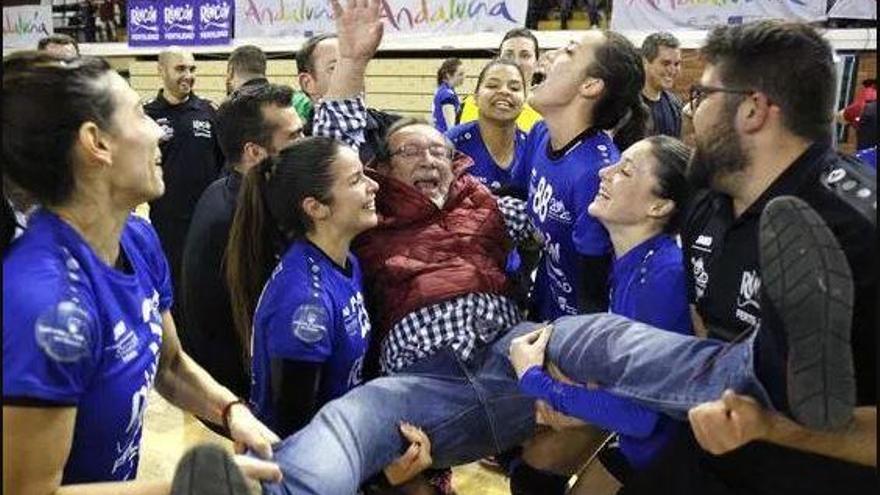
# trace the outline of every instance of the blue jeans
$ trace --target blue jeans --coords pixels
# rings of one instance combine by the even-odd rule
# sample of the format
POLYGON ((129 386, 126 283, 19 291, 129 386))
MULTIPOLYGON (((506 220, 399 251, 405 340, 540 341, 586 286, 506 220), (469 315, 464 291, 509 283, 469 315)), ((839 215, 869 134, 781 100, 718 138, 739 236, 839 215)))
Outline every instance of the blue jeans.
MULTIPOLYGON (((467 363, 462 362, 450 351, 442 351, 411 366, 397 374, 372 380, 324 406, 308 425, 276 446, 275 457, 285 476, 280 484, 263 484, 265 494, 349 495, 356 492, 361 482, 381 470, 398 456, 405 445, 397 427, 401 420, 420 426, 430 437, 435 468, 467 463, 526 441, 534 431, 534 400, 519 393, 517 378, 507 357, 511 339, 537 328, 535 323, 522 323, 479 352, 467 363)), ((548 346, 548 358, 576 382, 597 381, 610 391, 679 418, 685 418, 687 410, 702 402, 717 400, 726 387, 751 395, 767 406, 767 395, 752 371, 752 338, 733 344, 690 337, 658 329, 610 313, 559 318, 554 324, 554 331, 548 346)))

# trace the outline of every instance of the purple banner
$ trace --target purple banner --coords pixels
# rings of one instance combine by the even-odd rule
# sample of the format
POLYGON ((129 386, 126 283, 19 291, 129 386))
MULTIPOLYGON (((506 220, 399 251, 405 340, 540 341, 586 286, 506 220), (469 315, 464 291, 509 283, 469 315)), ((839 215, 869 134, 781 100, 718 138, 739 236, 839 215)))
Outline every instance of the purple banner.
POLYGON ((164 15, 163 24, 163 41, 168 45, 196 45, 196 35, 197 15, 198 9, 197 0, 165 0, 163 11, 164 15))
POLYGON ((184 46, 229 44, 232 34, 232 20, 234 12, 234 0, 129 0, 128 5, 129 33, 129 46, 168 46, 173 45, 184 46))
POLYGON ((197 38, 200 44, 228 44, 232 36, 232 20, 234 16, 235 7, 233 0, 200 0, 199 4, 199 25, 197 38))
POLYGON ((129 46, 159 46, 163 45, 161 29, 163 22, 163 13, 164 1, 160 0, 128 0, 128 38, 129 46))

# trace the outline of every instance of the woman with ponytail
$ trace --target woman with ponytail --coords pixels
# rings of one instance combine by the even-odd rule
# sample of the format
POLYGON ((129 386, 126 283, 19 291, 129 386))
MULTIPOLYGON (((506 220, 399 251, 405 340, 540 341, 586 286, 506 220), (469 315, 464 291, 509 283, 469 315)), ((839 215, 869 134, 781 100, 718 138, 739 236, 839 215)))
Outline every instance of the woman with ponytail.
MULTIPOLYGON (((249 349, 252 375, 250 401, 256 416, 285 438, 305 426, 323 405, 362 383, 362 368, 371 328, 362 293, 362 273, 357 259, 349 250, 354 237, 379 223, 374 199, 379 186, 366 175, 356 152, 331 138, 313 137, 299 141, 250 170, 244 178, 226 252, 226 276, 232 300, 234 320, 245 349, 249 349)), ((400 432, 416 446, 385 470, 389 482, 400 483, 430 464, 428 437, 415 427, 403 424, 400 432)))
POLYGON ((432 102, 432 117, 436 128, 441 132, 445 132, 455 125, 457 115, 460 110, 460 101, 455 89, 464 83, 465 72, 461 60, 457 58, 447 58, 437 70, 437 87, 432 102))
POLYGON ((639 52, 625 37, 613 32, 592 31, 557 52, 544 82, 532 89, 528 102, 543 115, 544 121, 535 126, 528 136, 523 157, 513 172, 512 186, 528 196, 528 212, 544 246, 543 259, 539 266, 531 296, 529 318, 535 321, 551 320, 562 316, 604 311, 608 303, 607 281, 611 250, 607 232, 587 210, 599 188, 599 170, 617 162, 621 151, 643 137, 647 114, 638 97, 645 77, 639 52))
MULTIPOLYGON (((27 229, 10 245, 6 244, 15 230, 11 205, 3 197, 3 455, 15 461, 3 464, 3 491, 9 493, 170 494, 170 480, 136 480, 144 415, 153 388, 169 402, 228 431, 231 438, 269 460, 278 437, 257 420, 235 394, 219 384, 182 349, 170 309, 173 303, 169 268, 153 227, 130 212, 138 205, 161 197, 165 188, 159 157, 160 127, 144 113, 138 94, 102 59, 91 57, 69 58, 44 52, 22 51, 3 58, 3 174, 41 206, 27 217, 27 229)), ((266 470, 252 475, 277 480, 282 474, 275 464, 261 463, 266 470)), ((231 484, 217 478, 217 486, 231 484)))

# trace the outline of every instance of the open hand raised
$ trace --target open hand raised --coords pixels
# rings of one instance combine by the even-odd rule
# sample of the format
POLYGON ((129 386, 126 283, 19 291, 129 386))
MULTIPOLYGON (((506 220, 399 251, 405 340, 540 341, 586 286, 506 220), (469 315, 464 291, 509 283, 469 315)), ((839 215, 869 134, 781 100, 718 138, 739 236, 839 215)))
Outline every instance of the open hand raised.
POLYGON ((383 25, 379 15, 381 0, 347 0, 344 8, 339 0, 331 0, 335 20, 339 46, 339 55, 341 59, 369 60, 375 54, 381 41, 383 33, 383 25))

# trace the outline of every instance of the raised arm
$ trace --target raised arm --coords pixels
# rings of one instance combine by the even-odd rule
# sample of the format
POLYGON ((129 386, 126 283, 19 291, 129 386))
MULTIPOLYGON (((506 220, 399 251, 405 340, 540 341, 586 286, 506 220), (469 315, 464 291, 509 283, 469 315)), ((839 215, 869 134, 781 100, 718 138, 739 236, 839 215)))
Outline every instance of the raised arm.
POLYGON ((319 103, 316 112, 314 135, 334 138, 345 143, 356 150, 365 142, 364 131, 366 124, 366 109, 363 98, 366 67, 376 51, 382 39, 383 25, 379 17, 380 0, 351 0, 344 9, 337 0, 332 0, 338 38, 339 56, 335 70, 331 78, 327 94, 319 103))

